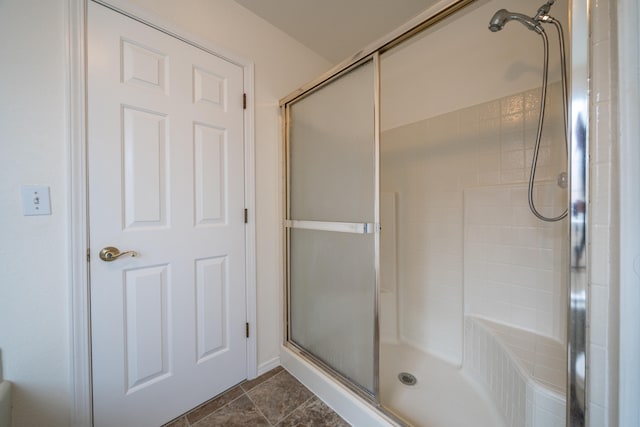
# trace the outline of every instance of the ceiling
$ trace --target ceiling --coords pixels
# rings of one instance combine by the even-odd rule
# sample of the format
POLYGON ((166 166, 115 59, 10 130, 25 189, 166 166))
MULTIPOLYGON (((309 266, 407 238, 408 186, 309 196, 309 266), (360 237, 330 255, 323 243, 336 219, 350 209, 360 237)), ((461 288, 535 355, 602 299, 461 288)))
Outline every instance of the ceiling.
POLYGON ((437 2, 439 0, 234 0, 243 6, 291 36, 332 63, 338 63, 395 29, 437 2))

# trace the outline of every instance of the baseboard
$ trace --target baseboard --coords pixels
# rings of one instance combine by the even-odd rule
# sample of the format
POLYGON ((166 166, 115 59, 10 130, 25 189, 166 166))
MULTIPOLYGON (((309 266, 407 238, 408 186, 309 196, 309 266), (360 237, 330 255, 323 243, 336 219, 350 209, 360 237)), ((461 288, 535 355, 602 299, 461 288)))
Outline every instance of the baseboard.
MULTIPOLYGON (((257 377, 281 365, 280 357, 278 356, 269 360, 258 365, 257 373, 257 377)), ((251 379, 253 378, 248 378, 251 379)))

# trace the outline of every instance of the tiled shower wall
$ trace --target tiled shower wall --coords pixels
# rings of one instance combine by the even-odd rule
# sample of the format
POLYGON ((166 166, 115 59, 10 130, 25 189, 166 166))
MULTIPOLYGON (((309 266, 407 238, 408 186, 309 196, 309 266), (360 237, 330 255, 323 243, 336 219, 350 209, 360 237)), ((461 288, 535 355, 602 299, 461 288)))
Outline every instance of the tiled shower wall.
MULTIPOLYGON (((517 198, 526 198, 526 192, 522 191, 528 180, 536 133, 540 98, 539 87, 382 132, 381 147, 381 191, 397 193, 397 250, 399 333, 401 339, 417 347, 456 363, 461 363, 462 353, 464 294, 464 193, 472 189, 516 189, 517 198)), ((548 110, 538 164, 537 182, 554 182, 566 163, 563 133, 560 84, 556 82, 549 87, 548 110)), ((528 221, 529 214, 525 200, 509 201, 511 220, 521 224, 528 221), (517 209, 511 209, 511 203, 518 204, 517 209)), ((537 248, 553 248, 548 233, 534 233, 537 248)), ((561 286, 556 275, 545 286, 553 293, 561 286)), ((555 186, 550 199, 565 198, 564 191, 555 186)), ((506 258, 502 264, 506 272, 514 271, 515 263, 506 258)), ((491 226, 497 219, 489 214, 483 219, 491 226)), ((539 205, 549 205, 548 201, 538 200, 539 205)), ((501 219, 504 213, 497 208, 496 213, 501 219)))
MULTIPOLYGON (((553 222, 543 222, 529 213, 526 184, 508 185, 467 188, 464 193, 464 314, 483 317, 552 338, 564 343, 566 335, 567 293, 562 283, 566 283, 567 247, 566 231, 567 221, 553 222)), ((563 191, 559 191, 555 181, 540 183, 535 189, 539 210, 550 217, 562 212, 566 202, 563 191)))

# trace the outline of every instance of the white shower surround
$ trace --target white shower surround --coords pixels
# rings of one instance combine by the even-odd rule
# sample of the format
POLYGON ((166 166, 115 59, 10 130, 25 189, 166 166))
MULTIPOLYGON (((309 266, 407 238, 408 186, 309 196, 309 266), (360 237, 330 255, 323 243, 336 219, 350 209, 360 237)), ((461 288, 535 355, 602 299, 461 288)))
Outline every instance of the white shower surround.
MULTIPOLYGON (((459 366, 462 362, 463 314, 478 315, 553 338, 561 342, 565 341, 566 297, 566 220, 550 224, 539 221, 528 211, 527 186, 537 123, 540 89, 534 88, 383 132, 381 140, 381 192, 396 193, 396 200, 397 284, 391 287, 381 283, 382 289, 394 289, 398 312, 398 339, 459 366)), ((543 133, 538 164, 534 197, 542 212, 555 215, 562 211, 567 192, 554 183, 566 162, 560 107, 560 83, 549 86, 549 116, 543 133)), ((386 277, 384 269, 391 262, 381 258, 381 277, 386 277)), ((381 216, 382 229, 389 228, 388 220, 381 216)), ((389 307, 389 294, 384 293, 384 307, 389 307)), ((381 247, 387 244, 382 234, 381 247)))
MULTIPOLYGON (((445 76, 435 64, 442 55, 440 44, 454 50, 457 38, 488 10, 521 10, 520 3, 490 1, 458 20, 435 29, 427 36, 382 58, 382 83, 381 192, 395 194, 396 283, 392 287, 381 283, 381 288, 394 291, 381 294, 382 339, 389 343, 407 344, 425 353, 423 365, 436 356, 456 365, 483 389, 508 426, 536 427, 564 425, 565 411, 564 395, 567 300, 568 222, 542 223, 529 212, 527 188, 539 117, 541 65, 528 49, 537 47, 540 40, 513 24, 499 35, 479 33, 481 50, 470 56, 489 59, 477 63, 477 67, 493 68, 480 88, 453 72, 445 76), (547 344, 556 359, 531 350, 532 359, 517 358, 519 351, 534 348, 541 343, 547 344), (389 337, 387 321, 397 311, 397 336, 389 337), (478 316, 506 325, 494 328, 472 316, 478 316), (459 82, 455 96, 449 96, 453 81, 459 82), (437 42, 438 37, 453 41, 454 47, 437 42), (499 335, 500 328, 510 332, 499 335), (507 345, 516 341, 521 347, 507 345)), ((545 123, 538 159, 534 199, 539 211, 548 216, 557 216, 566 205, 567 193, 556 184, 559 173, 567 169, 561 89, 554 61, 556 80, 549 85, 545 123)), ((465 55, 453 55, 452 60, 458 73, 469 70, 465 55)), ((420 420, 420 409, 414 405, 401 405, 408 419, 420 420)), ((566 5, 558 4, 553 10, 561 22, 566 22, 566 5)), ((390 264, 381 251, 381 277, 386 277, 384 266, 390 264)), ((396 400, 383 396, 382 405, 397 405, 396 400)), ((390 227, 381 216, 382 228, 390 227)), ((383 363, 381 378, 388 374, 383 363)))
MULTIPOLYGON (((565 287, 567 258, 566 221, 551 223, 541 221, 530 214, 527 199, 527 186, 522 184, 468 188, 464 192, 464 314, 478 316, 554 339, 559 343, 564 342, 566 337, 567 295, 565 287)), ((547 181, 536 185, 537 207, 546 215, 556 215, 562 211, 565 205, 566 195, 559 191, 555 182, 547 181)))

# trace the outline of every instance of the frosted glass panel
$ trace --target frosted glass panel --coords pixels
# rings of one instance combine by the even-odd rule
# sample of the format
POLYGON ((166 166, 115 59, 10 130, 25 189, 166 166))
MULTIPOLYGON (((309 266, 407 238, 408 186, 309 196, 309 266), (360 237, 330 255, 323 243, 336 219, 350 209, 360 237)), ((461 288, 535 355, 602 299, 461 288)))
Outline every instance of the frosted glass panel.
POLYGON ((376 182, 375 149, 374 69, 373 61, 369 61, 289 105, 289 217, 290 237, 289 244, 290 340, 371 394, 376 395, 375 298, 376 294, 375 235, 353 230, 359 227, 366 229, 375 221, 376 182))
POLYGON ((291 339, 337 371, 374 394, 374 313, 375 293, 374 234, 355 234, 297 229, 292 229, 290 236, 290 261, 291 286, 290 291, 291 339))
POLYGON ((374 222, 374 94, 373 65, 370 61, 291 105, 290 110, 290 195, 291 219, 348 222, 374 222))

